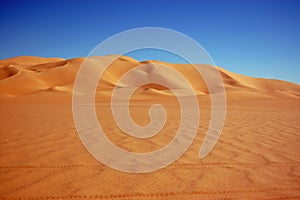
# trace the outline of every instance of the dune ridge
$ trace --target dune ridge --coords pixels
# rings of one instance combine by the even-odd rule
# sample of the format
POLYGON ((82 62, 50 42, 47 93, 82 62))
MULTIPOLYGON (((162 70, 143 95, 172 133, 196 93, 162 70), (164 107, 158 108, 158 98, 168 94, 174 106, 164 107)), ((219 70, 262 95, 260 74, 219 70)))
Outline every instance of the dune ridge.
MULTIPOLYGON (((110 56, 66 59, 60 58, 46 58, 31 56, 22 56, 18 57, 0 60, 0 97, 13 97, 36 93, 53 91, 72 92, 73 84, 78 70, 83 61, 92 62, 105 62, 110 56)), ((121 56, 113 62, 104 74, 100 82, 101 87, 97 87, 97 92, 102 92, 106 90, 110 90, 115 87, 125 88, 128 87, 135 87, 138 78, 150 77, 150 80, 164 79, 165 81, 169 82, 173 89, 183 90, 188 87, 183 85, 175 79, 173 74, 160 69, 155 65, 160 64, 175 69, 187 79, 198 95, 204 95, 209 93, 203 78, 197 72, 191 64, 174 64, 158 61, 144 61, 140 62, 132 58, 125 56, 121 56), (118 81, 124 72, 141 65, 145 65, 134 73, 136 78, 131 77, 130 80, 120 83, 118 81)), ((222 77, 226 91, 231 92, 245 91, 255 93, 262 93, 274 95, 282 95, 300 98, 300 85, 285 81, 251 77, 238 74, 231 72, 219 67, 216 67, 222 77)), ((165 87, 161 87, 154 84, 148 84, 144 86, 143 92, 147 91, 163 95, 168 93, 165 87)), ((200 68, 204 70, 209 70, 212 66, 201 64, 200 68)))

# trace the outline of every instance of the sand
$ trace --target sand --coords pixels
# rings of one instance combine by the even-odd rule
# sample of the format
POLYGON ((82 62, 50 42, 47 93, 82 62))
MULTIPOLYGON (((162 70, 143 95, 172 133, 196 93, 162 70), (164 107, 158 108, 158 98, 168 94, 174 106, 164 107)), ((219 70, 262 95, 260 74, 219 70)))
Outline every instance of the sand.
MULTIPOLYGON (((186 86, 173 80, 173 75, 163 72, 153 66, 153 63, 159 63, 177 70, 188 79, 198 96, 201 117, 199 121, 200 125, 195 140, 184 155, 171 165, 155 172, 140 174, 132 174, 116 171, 102 164, 92 157, 81 143, 74 125, 72 113, 72 89, 76 74, 84 58, 76 58, 67 60, 58 58, 18 57, 0 61, 0 199, 38 199, 150 199, 300 199, 300 123, 300 85, 278 80, 254 78, 233 73, 218 67, 224 81, 227 97, 227 113, 223 131, 218 142, 210 154, 201 160, 197 157, 210 121, 211 114, 209 92, 201 76, 197 74, 191 65, 165 63, 157 61, 148 61, 141 63, 131 58, 123 56, 113 63, 103 76, 96 93, 96 108, 98 119, 110 140, 123 149, 134 152, 149 152, 163 147, 175 136, 180 120, 180 110, 176 99, 169 90, 159 85, 149 84, 137 90, 130 102, 130 111, 133 118, 141 126, 149 123, 148 111, 150 104, 159 103, 165 105, 168 115, 165 128, 157 135, 147 140, 143 140, 130 137, 121 132, 114 122, 110 108, 110 97, 112 88, 117 87, 124 88, 133 87, 139 78, 134 77, 120 84, 117 80, 127 71, 142 64, 151 64, 137 73, 151 75, 155 79, 160 75, 175 89, 184 90, 186 86)), ((89 58, 89 62, 104 60, 108 57, 89 58)), ((212 66, 201 65, 204 71, 212 66)))

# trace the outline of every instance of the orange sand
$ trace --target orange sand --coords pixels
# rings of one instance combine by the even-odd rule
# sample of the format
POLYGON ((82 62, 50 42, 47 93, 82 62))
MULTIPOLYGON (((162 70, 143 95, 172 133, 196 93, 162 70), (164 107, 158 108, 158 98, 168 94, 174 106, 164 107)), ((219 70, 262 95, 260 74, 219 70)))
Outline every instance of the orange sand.
MULTIPOLYGON (((222 135, 212 152, 201 161, 198 157, 198 153, 209 124, 210 116, 210 102, 207 87, 201 78, 190 65, 162 63, 176 69, 188 79, 198 95, 201 117, 197 136, 187 152, 178 160, 166 168, 146 174, 131 174, 115 171, 103 165, 90 155, 80 141, 73 122, 71 102, 72 98, 72 86, 78 69, 84 58, 66 60, 58 58, 17 57, 0 61, 0 191, 0 199, 38 199, 138 199, 279 199, 300 199, 300 85, 283 81, 253 78, 237 74, 218 68, 223 78, 227 94, 227 115, 222 135)), ((109 105, 111 91, 122 74, 141 63, 129 57, 121 57, 111 65, 100 82, 96 96, 96 107, 98 119, 107 135, 115 144, 129 151, 138 152, 146 152, 161 148, 170 141, 176 132, 180 119, 178 102, 166 88, 155 85, 147 85, 137 91, 132 98, 130 110, 133 118, 138 124, 145 125, 149 122, 148 113, 149 106, 154 103, 160 103, 165 106, 168 116, 165 128, 156 136, 148 140, 142 140, 130 137, 122 133, 114 123, 109 105)), ((170 80, 177 88, 176 81, 164 73, 165 78, 170 80)), ((202 65, 204 69, 210 66, 202 65)))

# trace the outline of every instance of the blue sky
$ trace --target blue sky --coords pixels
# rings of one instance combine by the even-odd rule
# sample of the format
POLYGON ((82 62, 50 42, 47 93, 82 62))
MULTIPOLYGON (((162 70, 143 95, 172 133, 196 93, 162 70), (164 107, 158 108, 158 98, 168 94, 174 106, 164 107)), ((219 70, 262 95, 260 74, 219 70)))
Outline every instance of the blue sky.
MULTIPOLYGON (((154 0, 150 1, 144 0, 134 0, 124 1, 112 0, 92 1, 76 0, 70 1, 47 0, 27 1, 1 0, 0 5, 0 25, 1 29, 0 46, 0 59, 23 55, 31 55, 47 57, 58 57, 69 58, 86 56, 98 43, 111 36, 127 29, 150 26, 174 29, 190 36, 200 43, 209 53, 217 65, 231 71, 251 76, 279 79, 300 83, 300 1, 296 0, 210 0, 181 0, 154 0)), ((160 52, 144 52, 131 54, 140 60, 157 59, 173 62, 179 62, 176 58, 160 52)))

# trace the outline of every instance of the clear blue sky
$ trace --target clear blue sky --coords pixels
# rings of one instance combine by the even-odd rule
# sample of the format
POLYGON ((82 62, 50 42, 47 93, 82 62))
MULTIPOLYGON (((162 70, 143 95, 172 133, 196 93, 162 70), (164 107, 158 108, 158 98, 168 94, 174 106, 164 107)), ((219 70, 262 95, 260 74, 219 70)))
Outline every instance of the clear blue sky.
MULTIPOLYGON (((139 27, 152 26, 170 28, 186 34, 198 41, 209 53, 217 65, 231 71, 251 76, 281 79, 300 83, 300 0, 294 0, 210 0, 201 1, 191 0, 154 0, 150 1, 144 0, 119 1, 115 0, 90 1, 78 0, 69 1, 47 0, 25 1, 1 0, 0 5, 0 59, 23 55, 31 55, 47 57, 60 57, 69 58, 86 56, 97 44, 110 36, 125 30, 139 27)), ((154 59, 163 59, 163 55, 157 55, 153 53, 136 54, 136 58, 141 60, 154 59)), ((166 61, 176 62, 176 59, 166 56, 166 61)))

